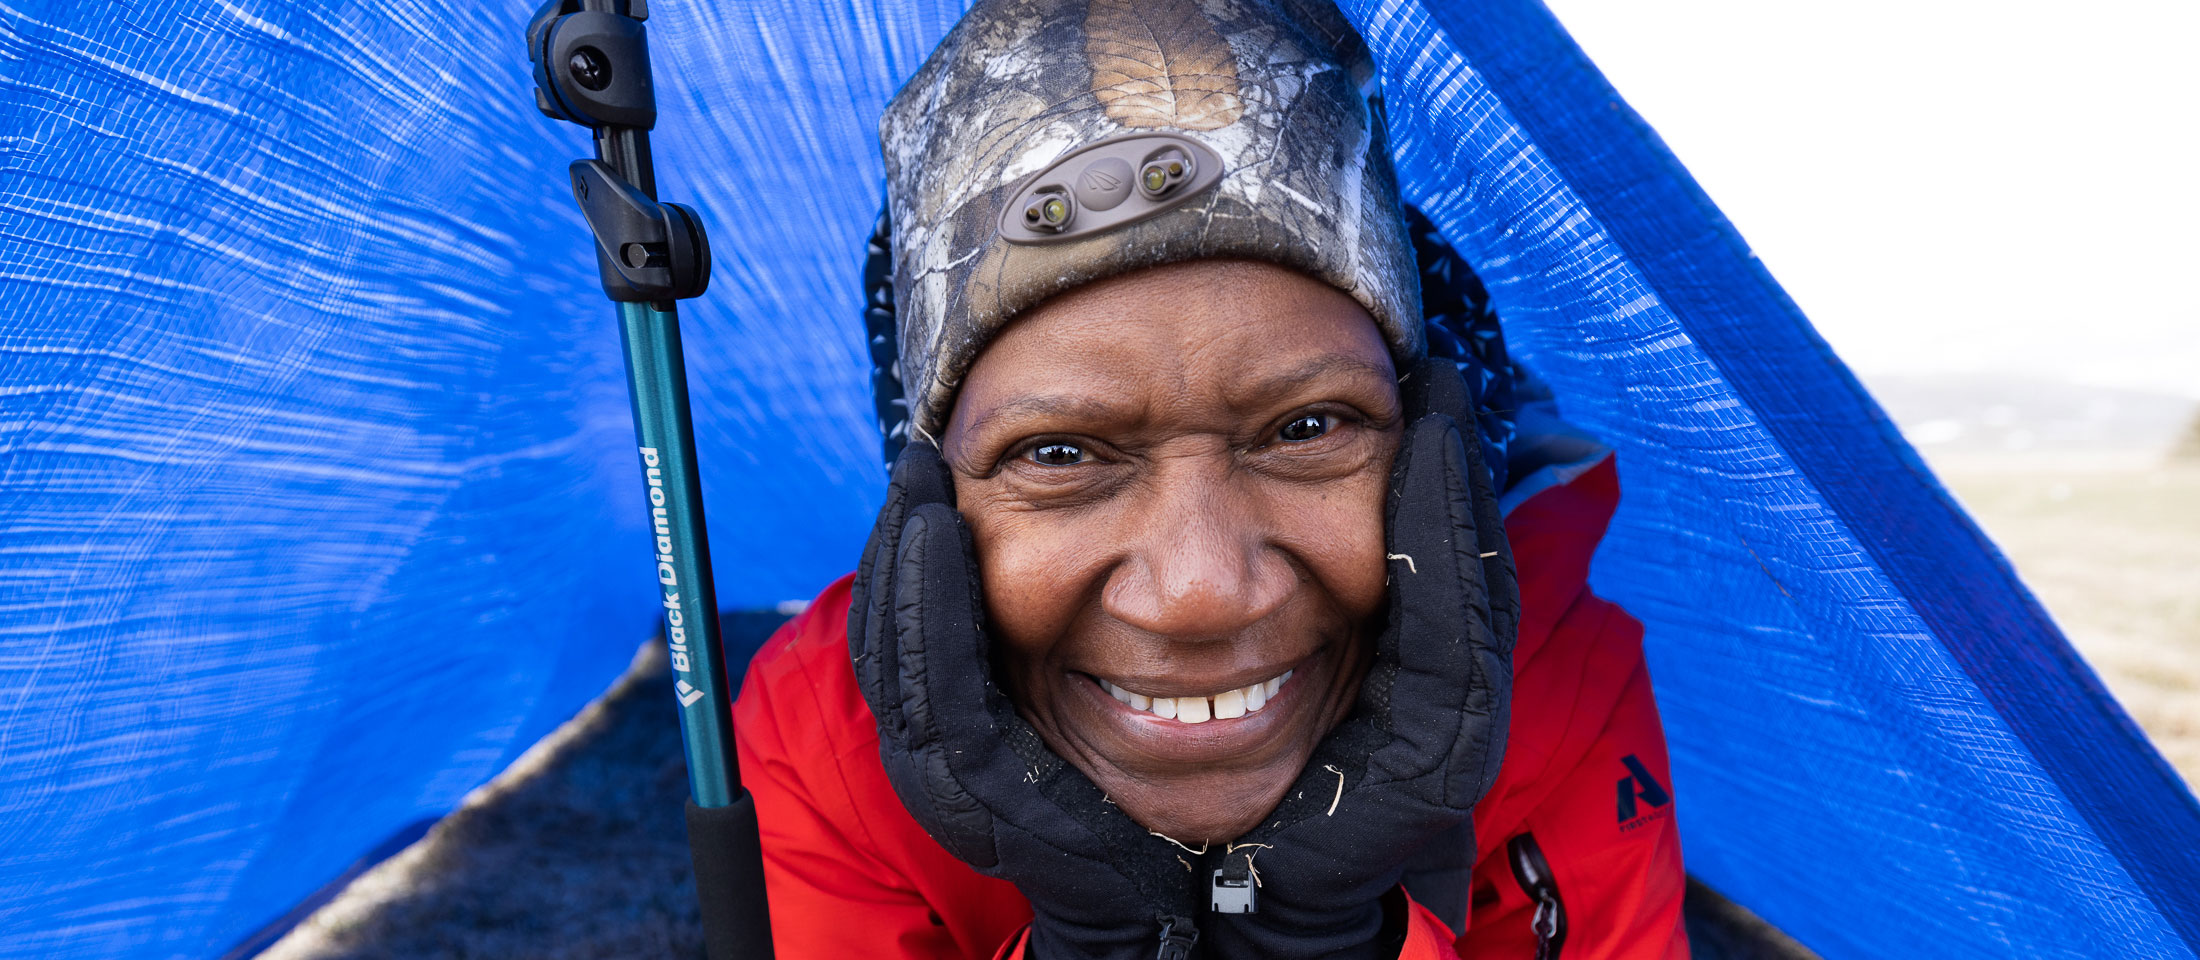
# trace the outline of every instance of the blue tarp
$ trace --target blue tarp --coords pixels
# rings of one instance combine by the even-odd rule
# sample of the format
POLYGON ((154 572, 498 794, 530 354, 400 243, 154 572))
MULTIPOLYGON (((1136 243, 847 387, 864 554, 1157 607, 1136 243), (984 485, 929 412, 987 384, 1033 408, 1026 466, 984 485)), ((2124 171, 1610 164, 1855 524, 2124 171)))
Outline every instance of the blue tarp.
MULTIPOLYGON (((520 42, 523 3, 0 2, 0 958, 218 957, 374 850, 444 812, 603 687, 654 626, 617 337, 562 172, 585 136, 535 114, 520 42)), ((1568 413, 1618 448, 1627 497, 1594 579, 1646 621, 1691 870, 1828 957, 2192 957, 2200 940, 2200 808, 1705 197, 1535 0, 1346 2, 1381 62, 1407 191, 1488 280, 1516 348, 1551 381, 1568 413)), ((684 313, 720 599, 733 608, 804 598, 851 565, 882 489, 859 329, 861 246, 879 197, 874 118, 958 13, 956 3, 664 3, 653 4, 664 194, 702 209, 717 252, 712 294, 684 313)))

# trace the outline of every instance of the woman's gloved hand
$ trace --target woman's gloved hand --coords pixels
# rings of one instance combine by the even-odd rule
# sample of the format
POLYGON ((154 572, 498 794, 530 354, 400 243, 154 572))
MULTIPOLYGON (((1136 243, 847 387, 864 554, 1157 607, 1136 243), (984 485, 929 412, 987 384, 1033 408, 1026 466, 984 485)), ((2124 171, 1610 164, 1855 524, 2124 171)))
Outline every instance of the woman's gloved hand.
POLYGON ((979 583, 969 533, 953 504, 952 478, 933 445, 913 440, 897 458, 885 504, 861 560, 848 621, 851 655, 859 683, 878 724, 884 769, 904 805, 934 839, 985 874, 1013 882, 1029 900, 1035 914, 1026 955, 1043 960, 1106 958, 1179 960, 1191 956, 1200 909, 1193 857, 1130 820, 1080 772, 1050 751, 992 679, 979 583))
POLYGON ((1462 827, 1471 850, 1471 812, 1498 774, 1507 731, 1519 598, 1496 497, 1481 461, 1465 386, 1449 360, 1426 361, 1400 382, 1410 422, 1393 471, 1387 525, 1390 584, 1388 621, 1352 714, 1325 738, 1278 808, 1249 834, 1207 859, 1208 882, 1253 880, 1253 913, 1209 913, 1202 922, 1208 955, 1232 960, 1395 957, 1404 928, 1385 929, 1383 898, 1398 884, 1409 854, 1444 831, 1462 827))

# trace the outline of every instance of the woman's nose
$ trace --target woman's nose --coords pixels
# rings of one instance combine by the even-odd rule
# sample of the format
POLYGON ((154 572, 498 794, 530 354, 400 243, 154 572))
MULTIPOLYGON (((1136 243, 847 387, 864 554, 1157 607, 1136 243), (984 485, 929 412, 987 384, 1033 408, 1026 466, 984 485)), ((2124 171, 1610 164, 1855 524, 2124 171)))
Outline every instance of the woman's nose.
POLYGON ((1286 601, 1300 580, 1291 563, 1272 542, 1259 511, 1247 502, 1247 493, 1223 482, 1186 483, 1158 491, 1152 509, 1141 511, 1140 526, 1102 594, 1103 609, 1112 617, 1151 634, 1181 640, 1225 640, 1269 615, 1286 601))

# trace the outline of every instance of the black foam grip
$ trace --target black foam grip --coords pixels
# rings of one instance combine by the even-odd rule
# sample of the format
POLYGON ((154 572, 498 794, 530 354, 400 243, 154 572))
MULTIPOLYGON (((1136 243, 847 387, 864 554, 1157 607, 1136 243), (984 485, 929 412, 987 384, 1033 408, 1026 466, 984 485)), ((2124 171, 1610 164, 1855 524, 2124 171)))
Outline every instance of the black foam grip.
POLYGON ((773 951, 756 813, 752 797, 745 790, 731 805, 715 808, 700 807, 688 799, 686 817, 701 918, 708 960, 769 960, 773 951))

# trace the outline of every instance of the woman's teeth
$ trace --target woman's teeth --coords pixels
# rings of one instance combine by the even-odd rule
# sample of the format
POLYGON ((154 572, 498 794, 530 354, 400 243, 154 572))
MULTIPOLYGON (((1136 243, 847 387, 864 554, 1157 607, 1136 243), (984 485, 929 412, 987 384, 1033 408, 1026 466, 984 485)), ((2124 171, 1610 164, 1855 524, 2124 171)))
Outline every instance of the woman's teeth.
POLYGON ((1105 680, 1100 681, 1103 688, 1116 699, 1138 710, 1149 712, 1162 718, 1190 724, 1202 723, 1210 719, 1235 719, 1261 710, 1292 675, 1292 671, 1287 671, 1280 676, 1208 697, 1173 697, 1151 698, 1127 691, 1105 680))

